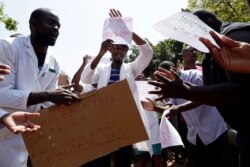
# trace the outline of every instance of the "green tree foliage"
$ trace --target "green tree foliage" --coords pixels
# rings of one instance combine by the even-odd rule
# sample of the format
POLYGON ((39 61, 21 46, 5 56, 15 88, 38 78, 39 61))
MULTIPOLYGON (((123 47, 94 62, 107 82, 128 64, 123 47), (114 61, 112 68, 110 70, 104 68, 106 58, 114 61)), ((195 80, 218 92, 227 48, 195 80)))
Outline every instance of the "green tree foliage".
POLYGON ((250 20, 250 16, 249 11, 245 3, 245 0, 189 0, 188 3, 188 9, 192 11, 193 9, 202 8, 208 9, 214 12, 222 21, 231 22, 249 22, 250 20))
POLYGON ((8 15, 4 14, 4 4, 2 3, 0 3, 0 22, 4 23, 5 24, 5 28, 8 30, 12 30, 16 31, 17 30, 17 26, 18 22, 14 20, 10 17, 8 15))
MULTIPOLYGON (((181 51, 183 47, 183 44, 180 42, 173 40, 169 39, 161 41, 157 44, 154 46, 146 39, 149 43, 153 49, 153 58, 148 67, 143 72, 146 77, 150 77, 157 68, 159 64, 163 61, 167 60, 171 61, 175 59, 176 56, 179 56, 179 54, 181 51)), ((135 45, 132 45, 131 50, 131 54, 129 54, 125 61, 126 62, 131 62, 135 60, 135 59, 139 54, 139 52, 135 45)))

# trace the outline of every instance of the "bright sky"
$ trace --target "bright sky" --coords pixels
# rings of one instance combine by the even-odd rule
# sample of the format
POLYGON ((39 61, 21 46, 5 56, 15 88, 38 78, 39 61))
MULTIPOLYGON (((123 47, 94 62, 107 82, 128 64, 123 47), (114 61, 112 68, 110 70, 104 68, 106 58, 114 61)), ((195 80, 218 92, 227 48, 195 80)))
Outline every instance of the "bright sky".
MULTIPOLYGON (((85 54, 96 55, 100 48, 102 38, 103 24, 105 19, 109 17, 108 13, 110 8, 114 8, 120 10, 123 16, 132 17, 133 19, 133 27, 134 31, 143 38, 149 39, 153 44, 157 44, 159 41, 164 40, 165 37, 160 34, 153 29, 152 25, 174 13, 179 11, 183 8, 186 8, 188 0, 70 0, 28 0, 22 1, 0 0, 5 6, 5 13, 7 14, 19 22, 18 27, 18 32, 28 36, 30 32, 28 22, 31 12, 35 9, 41 7, 51 8, 59 15, 61 24, 60 34, 55 45, 52 49, 59 59, 62 70, 71 77, 72 77, 82 63, 82 58, 85 54)), ((15 33, 5 29, 3 23, 0 27, 0 39, 15 33)))

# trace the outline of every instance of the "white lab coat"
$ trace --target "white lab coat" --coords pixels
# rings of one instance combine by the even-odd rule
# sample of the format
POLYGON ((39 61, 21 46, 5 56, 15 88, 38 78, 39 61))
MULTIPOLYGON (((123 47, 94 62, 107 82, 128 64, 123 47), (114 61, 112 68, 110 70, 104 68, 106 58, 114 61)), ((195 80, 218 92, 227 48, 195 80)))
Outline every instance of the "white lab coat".
MULTIPOLYGON (((135 101, 139 111, 144 124, 146 130, 149 135, 149 129, 146 116, 144 111, 141 105, 139 100, 138 89, 136 85, 135 79, 138 75, 142 73, 144 69, 148 66, 152 58, 153 54, 153 53, 152 49, 148 43, 145 43, 147 44, 137 46, 140 52, 140 55, 133 62, 129 63, 123 63, 120 70, 120 80, 127 79, 128 82, 135 101)), ((91 63, 88 63, 84 69, 84 73, 82 73, 81 79, 82 83, 93 84, 97 83, 97 88, 101 88, 108 85, 109 79, 110 79, 111 67, 111 63, 107 64, 99 64, 96 68, 92 70, 90 67, 91 63)), ((151 147, 151 144, 147 144, 150 148, 146 148, 148 149, 152 148, 151 147)))
MULTIPOLYGON (((5 80, 0 83, 0 115, 5 112, 26 111, 32 112, 37 111, 41 109, 41 107, 45 108, 54 104, 47 102, 27 107, 27 103, 28 97, 31 92, 45 91, 46 90, 55 89, 57 86, 57 82, 59 74, 59 65, 52 52, 48 49, 45 61, 43 67, 39 73, 38 67, 38 63, 37 58, 30 40, 30 36, 26 37, 21 37, 11 38, 0 40, 0 63, 6 64, 11 67, 11 73, 5 76, 5 80)), ((10 132, 7 128, 2 128, 4 129, 0 129, 0 167, 21 167, 26 166, 27 157, 28 157, 27 151, 21 136, 20 134, 14 134, 10 132)))
MULTIPOLYGON (((190 110, 181 113, 186 122, 188 130, 187 137, 188 141, 194 145, 196 145, 196 140, 197 134, 206 146, 214 141, 222 134, 227 130, 227 127, 224 120, 216 108, 217 107, 206 105, 200 105, 200 106, 190 110)), ((181 71, 181 79, 184 79, 183 80, 202 87, 203 83, 202 78, 202 74, 200 70, 188 70, 186 71, 181 71)), ((184 103, 188 100, 182 99, 172 99, 172 102, 177 105, 180 104, 184 103)))

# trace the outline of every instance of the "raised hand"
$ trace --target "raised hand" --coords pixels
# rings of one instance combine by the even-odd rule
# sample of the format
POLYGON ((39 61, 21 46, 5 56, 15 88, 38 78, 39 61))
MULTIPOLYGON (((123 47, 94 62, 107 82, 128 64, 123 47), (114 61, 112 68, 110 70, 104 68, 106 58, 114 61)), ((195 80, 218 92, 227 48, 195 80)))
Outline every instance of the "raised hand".
POLYGON ((155 105, 153 101, 151 99, 147 98, 146 97, 147 101, 141 101, 142 107, 145 109, 143 110, 150 111, 155 111, 155 105))
POLYGON ((111 16, 109 17, 115 17, 119 18, 123 16, 122 15, 119 10, 114 9, 110 9, 109 15, 111 16))
POLYGON ((100 50, 99 55, 103 56, 107 51, 111 51, 113 49, 114 45, 113 46, 114 41, 110 39, 106 39, 108 40, 103 41, 101 45, 101 49, 100 50))
POLYGON ((36 117, 40 115, 39 113, 19 112, 13 112, 15 113, 11 113, 5 116, 4 116, 3 120, 3 124, 11 131, 14 133, 23 132, 32 132, 37 130, 41 127, 38 125, 34 124, 28 120, 31 118, 32 118, 36 117))
POLYGON ((87 55, 86 54, 83 58, 83 63, 82 64, 86 65, 91 58, 91 56, 87 55))
POLYGON ((208 39, 201 37, 200 40, 209 50, 215 60, 220 66, 229 71, 236 72, 245 73, 249 73, 250 71, 250 54, 249 56, 250 50, 250 44, 243 42, 239 42, 231 39, 225 36, 223 36, 219 37, 215 32, 211 31, 210 34, 220 47, 220 48, 217 47, 208 39))
POLYGON ((148 83, 155 86, 160 88, 160 90, 153 91, 149 91, 149 94, 155 94, 159 96, 156 100, 157 101, 162 100, 168 98, 177 98, 183 96, 188 88, 189 86, 185 84, 185 82, 179 77, 177 73, 172 70, 169 71, 173 74, 173 75, 175 79, 171 79, 166 76, 163 72, 157 71, 154 74, 157 81, 149 81, 148 83))

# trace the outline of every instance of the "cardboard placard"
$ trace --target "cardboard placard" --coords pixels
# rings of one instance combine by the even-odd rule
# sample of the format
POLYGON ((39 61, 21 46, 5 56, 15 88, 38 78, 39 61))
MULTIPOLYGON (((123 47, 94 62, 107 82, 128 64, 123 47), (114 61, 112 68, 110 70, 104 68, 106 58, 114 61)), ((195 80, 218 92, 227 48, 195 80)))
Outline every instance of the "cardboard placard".
POLYGON ((119 148, 128 145, 141 141, 147 140, 148 137, 143 124, 131 92, 128 85, 127 81, 123 80, 109 86, 90 92, 83 94, 80 101, 68 106, 67 105, 53 106, 40 112, 41 116, 37 119, 33 119, 32 122, 41 125, 40 130, 34 133, 23 134, 23 137, 32 162, 34 167, 67 167, 78 166, 114 151, 119 148))

